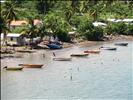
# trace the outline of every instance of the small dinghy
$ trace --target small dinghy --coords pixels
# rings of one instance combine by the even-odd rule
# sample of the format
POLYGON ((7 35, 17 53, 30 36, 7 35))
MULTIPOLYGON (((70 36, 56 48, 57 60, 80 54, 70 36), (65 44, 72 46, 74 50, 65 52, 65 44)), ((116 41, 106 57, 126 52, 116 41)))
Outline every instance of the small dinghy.
POLYGON ((117 48, 113 47, 102 47, 99 49, 106 50, 117 50, 117 48))
POLYGON ((129 44, 127 43, 115 43, 115 45, 122 46, 127 46, 129 44))
POLYGON ((72 59, 73 58, 69 58, 65 57, 67 58, 63 57, 56 57, 58 58, 53 58, 54 61, 71 61, 72 59))
POLYGON ((87 50, 83 52, 86 53, 90 53, 95 54, 99 54, 101 52, 98 50, 87 50))
POLYGON ((80 57, 88 56, 90 54, 84 53, 77 53, 75 54, 71 54, 71 56, 80 57))
POLYGON ((5 66, 3 69, 14 71, 21 70, 24 68, 22 67, 9 67, 5 66))
POLYGON ((43 64, 19 64, 19 66, 24 66, 26 68, 42 68, 43 64))
POLYGON ((17 50, 17 52, 24 53, 34 53, 36 51, 30 50, 17 50))

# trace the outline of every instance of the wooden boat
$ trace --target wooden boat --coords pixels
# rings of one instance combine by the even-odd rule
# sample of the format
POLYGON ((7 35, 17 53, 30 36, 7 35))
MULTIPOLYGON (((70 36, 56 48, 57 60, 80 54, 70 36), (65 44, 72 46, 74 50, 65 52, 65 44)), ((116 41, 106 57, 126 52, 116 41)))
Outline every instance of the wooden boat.
POLYGON ((17 50, 17 52, 26 53, 32 53, 36 51, 28 50, 17 50))
POLYGON ((53 58, 53 60, 58 61, 71 61, 73 59, 71 58, 67 58, 60 57, 56 58, 53 58))
POLYGON ((87 50, 85 51, 84 52, 84 53, 88 53, 99 54, 101 52, 98 50, 87 50))
POLYGON ((127 43, 115 43, 115 45, 123 46, 127 46, 129 44, 127 43))
POLYGON ((2 69, 10 70, 14 71, 21 70, 24 68, 22 67, 8 67, 6 66, 2 69))
POLYGON ((23 66, 27 68, 42 68, 43 65, 41 64, 19 64, 19 66, 23 66))
POLYGON ((113 47, 102 47, 99 49, 106 50, 117 50, 117 48, 113 47))
POLYGON ((11 51, 0 51, 1 54, 13 54, 15 52, 11 51))
POLYGON ((71 56, 81 57, 88 56, 90 54, 84 53, 78 53, 76 54, 71 54, 71 56))
POLYGON ((47 44, 47 46, 51 49, 61 49, 63 47, 60 45, 56 45, 58 44, 50 43, 52 44, 47 44))

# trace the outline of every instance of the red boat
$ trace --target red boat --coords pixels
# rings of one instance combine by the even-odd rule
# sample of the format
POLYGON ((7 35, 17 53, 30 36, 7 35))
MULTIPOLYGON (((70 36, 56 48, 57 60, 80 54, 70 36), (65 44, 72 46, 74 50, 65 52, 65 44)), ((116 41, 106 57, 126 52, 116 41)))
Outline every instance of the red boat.
POLYGON ((87 50, 83 52, 86 53, 90 53, 97 54, 101 52, 98 50, 87 50))
POLYGON ((40 68, 44 65, 40 64, 19 64, 19 66, 23 66, 27 68, 40 68))

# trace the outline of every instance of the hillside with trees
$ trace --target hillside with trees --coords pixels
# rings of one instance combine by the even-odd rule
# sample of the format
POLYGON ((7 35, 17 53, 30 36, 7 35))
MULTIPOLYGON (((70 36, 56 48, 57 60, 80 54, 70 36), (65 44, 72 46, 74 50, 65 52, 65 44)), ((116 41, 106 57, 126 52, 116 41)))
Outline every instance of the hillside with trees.
POLYGON ((129 18, 132 19, 133 17, 133 1, 131 0, 82 0, 84 1, 78 0, 65 1, 59 0, 6 0, 3 2, 1 2, 1 9, 0 24, 1 28, 0 31, 5 34, 5 38, 9 32, 14 32, 22 34, 26 34, 31 38, 33 38, 39 36, 42 38, 50 34, 51 36, 56 37, 61 41, 65 41, 66 42, 70 41, 70 36, 69 38, 68 32, 73 31, 73 29, 76 29, 76 38, 80 38, 90 40, 102 40, 103 36, 106 34, 110 35, 111 34, 133 35, 133 25, 132 23, 128 24, 122 23, 124 22, 115 23, 111 23, 106 20, 110 18, 121 19, 129 18), (13 20, 26 20, 30 23, 27 26, 19 28, 13 29, 10 28, 10 25, 13 20), (101 27, 94 27, 93 22, 96 22, 94 21, 99 21, 107 24, 109 25, 105 28, 101 27), (32 24, 34 19, 39 19, 43 23, 38 27, 32 24))

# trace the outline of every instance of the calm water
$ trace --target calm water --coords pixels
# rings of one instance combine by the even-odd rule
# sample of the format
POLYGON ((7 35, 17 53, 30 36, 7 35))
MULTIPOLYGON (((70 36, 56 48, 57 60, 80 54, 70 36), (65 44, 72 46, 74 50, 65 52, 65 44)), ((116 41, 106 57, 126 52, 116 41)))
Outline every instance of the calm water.
MULTIPOLYGON (((102 50, 100 54, 92 55, 87 56, 89 57, 81 58, 73 58, 71 62, 66 62, 52 61, 52 52, 54 51, 48 51, 42 50, 37 53, 31 54, 17 54, 23 56, 23 58, 19 58, 5 59, 2 60, 1 67, 7 65, 11 66, 15 66, 20 63, 35 63, 44 64, 44 67, 41 69, 26 69, 26 68, 22 71, 6 71, 2 69, 1 70, 1 95, 2 100, 30 100, 34 99, 35 100, 39 99, 58 100, 70 100, 74 99, 83 100, 132 100, 132 94, 133 96, 132 89, 133 84, 132 81, 132 77, 133 65, 132 61, 133 53, 133 42, 129 41, 129 45, 126 47, 117 46, 117 51, 110 51, 102 50), (45 58, 41 55, 45 52, 45 58)), ((69 54, 79 52, 84 51, 82 50, 99 48, 99 46, 91 47, 81 46, 83 47, 77 46, 73 46, 75 47, 60 50, 56 50, 53 52, 55 52, 57 56, 69 56, 69 54)), ((104 45, 114 46, 112 42, 108 44, 101 44, 104 45)))

